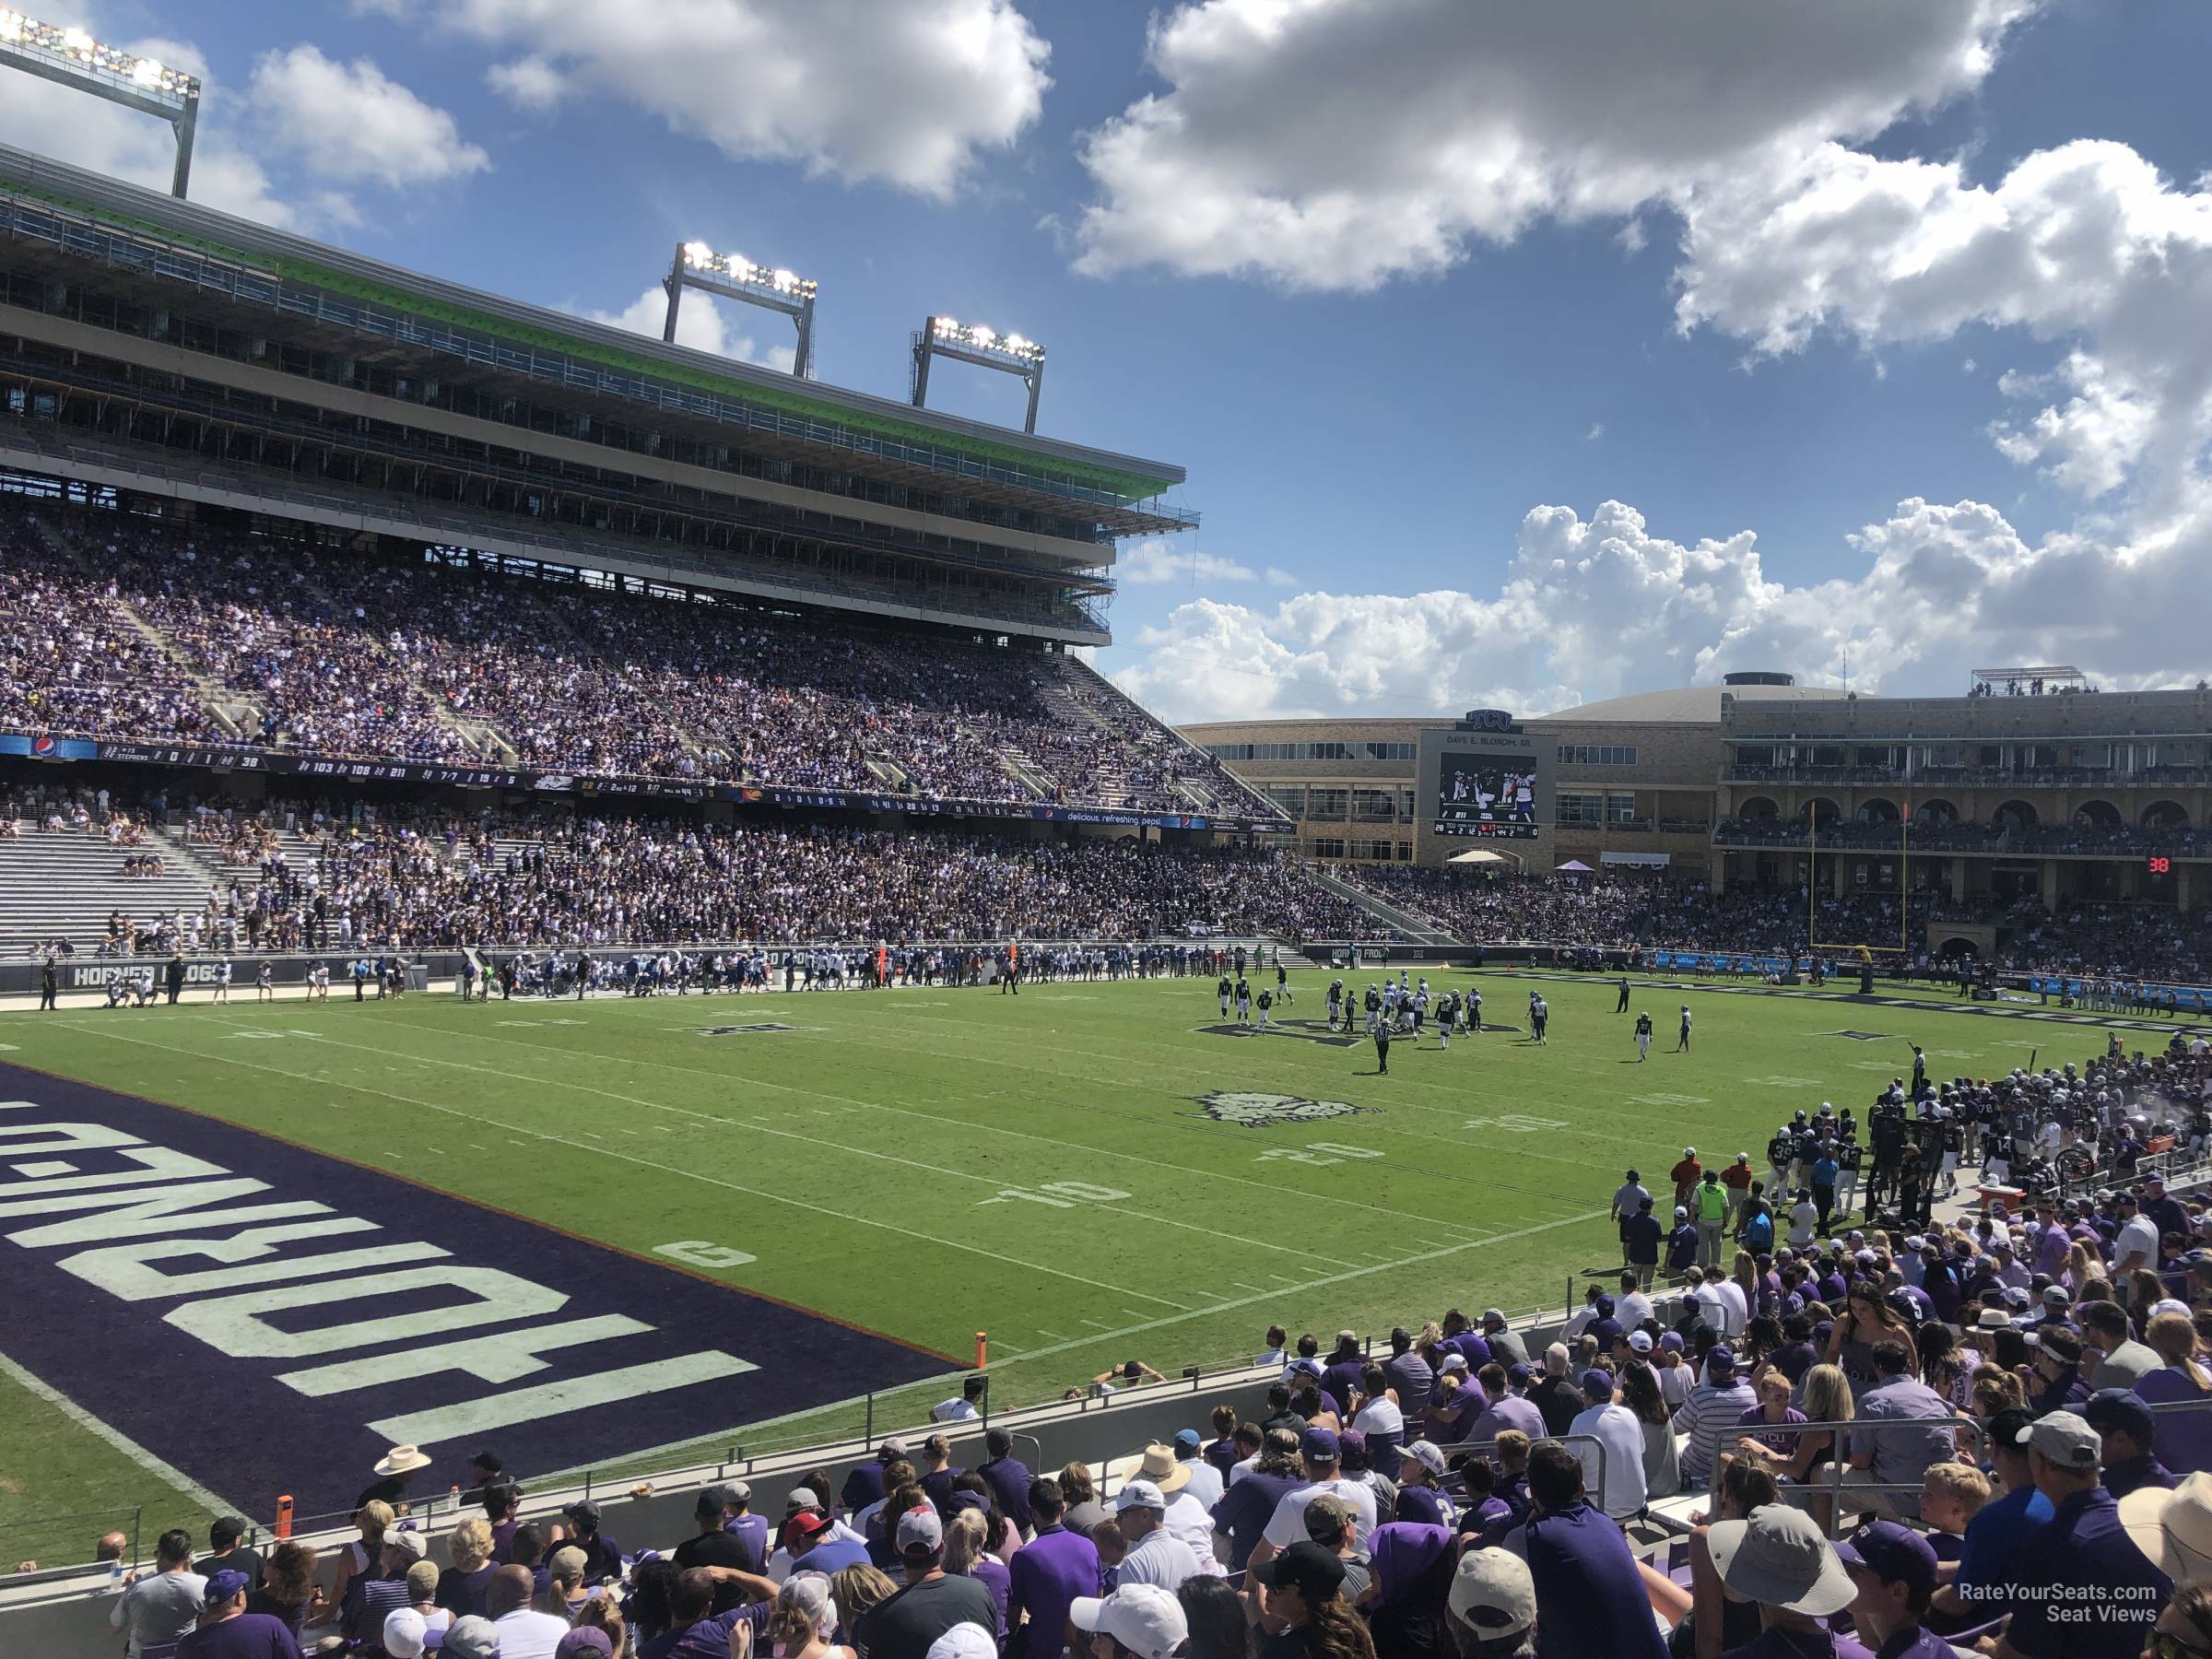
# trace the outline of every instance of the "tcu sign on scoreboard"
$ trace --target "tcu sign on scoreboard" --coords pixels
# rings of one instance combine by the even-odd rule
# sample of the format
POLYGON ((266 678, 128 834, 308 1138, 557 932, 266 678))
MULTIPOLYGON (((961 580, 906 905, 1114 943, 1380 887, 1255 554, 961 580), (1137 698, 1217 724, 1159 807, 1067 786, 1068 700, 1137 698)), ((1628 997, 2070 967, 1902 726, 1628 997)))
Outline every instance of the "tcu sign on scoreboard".
POLYGON ((1424 732, 1418 748, 1418 777, 1430 794, 1431 831, 1439 835, 1531 839, 1552 821, 1552 768, 1557 745, 1522 730, 1505 710, 1475 710, 1450 729, 1424 732))

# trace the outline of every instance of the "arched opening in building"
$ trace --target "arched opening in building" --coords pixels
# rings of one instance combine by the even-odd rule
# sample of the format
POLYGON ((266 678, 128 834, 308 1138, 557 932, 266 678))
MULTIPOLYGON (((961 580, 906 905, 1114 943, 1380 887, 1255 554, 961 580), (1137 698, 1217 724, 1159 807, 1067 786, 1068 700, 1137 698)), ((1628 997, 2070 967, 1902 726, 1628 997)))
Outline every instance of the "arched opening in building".
POLYGON ((1865 825, 1893 825, 1899 822, 1900 813, 1896 804, 1885 797, 1871 797, 1860 803, 1854 814, 1855 822, 1865 825))
POLYGON ((2171 801, 2158 801, 2144 808, 2140 818, 2141 827, 2152 829, 2177 829, 2186 827, 2190 820, 2186 811, 2180 804, 2171 801))
POLYGON ((1824 830, 1833 827, 1841 818, 1841 808, 1835 801, 1827 797, 1815 797, 1801 807, 1799 814, 1801 819, 1808 818, 1816 830, 1824 830))
POLYGON ((2006 802, 1996 808, 1992 818, 1992 827, 2001 831, 2012 831, 2033 828, 2039 820, 2034 806, 2023 800, 2014 799, 2006 802))
POLYGON ((1735 815, 1739 821, 1749 823, 1771 823, 1779 818, 1780 813, 1776 802, 1771 798, 1762 795, 1751 797, 1739 805, 1735 815))
POLYGON ((2100 829, 2119 829, 2124 822, 2121 813, 2112 803, 2100 799, 2086 802, 2077 806, 2071 816, 2076 826, 2100 829))
POLYGON ((1913 821, 1915 825, 1930 829, 1941 829, 1956 824, 1960 819, 1959 811, 1954 803, 1940 797, 1935 797, 1917 804, 1913 812, 1913 821))

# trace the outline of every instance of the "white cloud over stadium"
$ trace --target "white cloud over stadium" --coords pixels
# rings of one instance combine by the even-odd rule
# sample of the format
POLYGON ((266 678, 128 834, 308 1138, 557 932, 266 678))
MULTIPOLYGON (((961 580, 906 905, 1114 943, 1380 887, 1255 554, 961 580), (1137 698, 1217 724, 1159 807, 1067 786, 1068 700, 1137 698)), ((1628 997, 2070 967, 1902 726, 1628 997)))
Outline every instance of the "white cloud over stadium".
POLYGON ((2212 558, 2212 190, 2177 186, 2125 144, 2082 139, 2026 156, 1984 184, 1959 159, 1880 159, 1850 146, 1978 85, 2028 5, 1957 3, 1896 8, 1877 26, 1814 6, 1712 7, 1706 29, 1678 30, 1633 5, 1524 8, 1394 0, 1384 7, 1213 0, 1175 11, 1153 32, 1152 64, 1171 87, 1091 133, 1084 157, 1100 192, 1083 223, 1078 267, 1100 275, 1145 265, 1352 290, 1447 269, 1479 241, 1507 242, 1535 219, 1618 217, 1640 237, 1655 211, 1677 225, 1677 325, 1741 337, 1757 362, 1833 333, 1870 347, 1938 343, 1971 324, 2014 329, 2050 366, 1997 379, 1988 433, 2001 453, 2080 500, 2077 522, 2032 545, 1992 505, 1936 506, 1941 479, 1900 477, 1893 517, 1839 538, 1830 578, 1794 588, 1767 578, 1747 529, 1682 542, 1653 535, 1633 508, 1606 501, 1586 524, 1562 505, 1529 512, 1495 594, 1300 594, 1270 611, 1203 600, 1142 633, 1121 682, 1176 715, 1446 712, 1487 700, 1530 710, 1768 665, 1833 679, 1849 644, 1854 685, 1955 691, 1963 656, 2080 661, 2114 685, 2194 680, 2203 654, 2192 611, 2212 558), (1574 53, 1603 15, 1606 53, 1574 53), (1751 96, 1704 103, 1714 76, 1751 96))

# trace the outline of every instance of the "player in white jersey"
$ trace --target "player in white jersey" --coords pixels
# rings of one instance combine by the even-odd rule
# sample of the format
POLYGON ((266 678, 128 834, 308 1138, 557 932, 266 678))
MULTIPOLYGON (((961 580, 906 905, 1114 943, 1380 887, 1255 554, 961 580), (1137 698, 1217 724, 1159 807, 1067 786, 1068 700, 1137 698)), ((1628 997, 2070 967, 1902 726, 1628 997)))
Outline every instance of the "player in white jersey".
POLYGON ((233 973, 232 963, 227 959, 219 963, 217 970, 213 1001, 218 1004, 227 1004, 233 973))
POLYGON ((256 981, 256 1002, 274 1000, 273 975, 272 964, 265 960, 259 965, 256 981))

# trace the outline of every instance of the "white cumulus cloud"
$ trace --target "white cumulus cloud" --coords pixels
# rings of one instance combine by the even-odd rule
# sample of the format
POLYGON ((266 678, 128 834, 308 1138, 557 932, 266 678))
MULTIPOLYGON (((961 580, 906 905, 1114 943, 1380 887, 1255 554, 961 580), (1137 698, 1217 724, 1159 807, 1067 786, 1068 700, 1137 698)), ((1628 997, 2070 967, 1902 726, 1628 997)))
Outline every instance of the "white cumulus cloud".
POLYGON ((345 182, 371 182, 395 189, 464 177, 489 168, 489 156, 480 147, 465 140, 452 113, 427 103, 365 57, 346 64, 325 57, 314 45, 304 43, 262 54, 253 71, 250 92, 256 116, 287 157, 319 177, 345 182))
POLYGON ((1155 264, 1186 275, 1257 274, 1299 288, 1367 289, 1394 276, 1430 275, 1461 261, 1474 241, 1508 241, 1538 218, 1629 215, 1708 181, 1768 168, 1830 138, 1864 138, 1972 88, 1986 75, 2006 31, 2037 0, 1712 0, 1692 8, 1607 0, 1190 0, 1153 22, 1147 59, 1167 89, 1141 98, 1084 136, 1081 154, 1097 191, 1078 227, 1078 267, 1097 275, 1155 264))
MULTIPOLYGON (((675 344, 748 363, 759 363, 789 373, 795 360, 795 342, 764 348, 731 323, 728 313, 709 295, 688 291, 678 312, 675 344)), ((617 312, 575 307, 578 315, 657 339, 663 337, 667 295, 657 285, 645 289, 635 301, 617 312)))
POLYGON ((663 0, 646 6, 580 0, 380 0, 379 10, 397 10, 518 56, 492 71, 497 89, 530 108, 586 88, 622 99, 737 159, 790 161, 849 181, 880 181, 931 196, 950 194, 982 153, 1007 148, 1038 120, 1046 88, 1049 47, 1011 0, 663 0))
POLYGON ((1180 547, 1165 538, 1152 537, 1136 542, 1119 553, 1112 570, 1119 582, 1126 584, 1159 584, 1171 582, 1242 582, 1255 580, 1255 571, 1240 562, 1200 550, 1180 547))
POLYGON ((2062 534, 2030 546, 1995 508, 1970 500, 1946 505, 1913 498, 1847 538, 1830 579, 1794 587, 1769 574, 1751 531, 1685 543, 1654 535, 1632 507, 1606 500, 1586 521, 1568 506, 1537 506, 1524 518, 1500 589, 1485 595, 1446 589, 1410 594, 1300 593, 1269 610, 1206 597, 1176 607, 1161 624, 1140 630, 1114 677, 1125 689, 1176 721, 1278 716, 1440 713, 1487 704, 1537 713, 1652 687, 1713 682, 1732 668, 1784 668, 1810 683, 1833 683, 1848 646, 1854 687, 1962 695, 1968 658, 2078 663, 2113 687, 2193 683, 2204 668, 2198 592, 2212 558, 2212 532, 2151 546, 2062 534))

